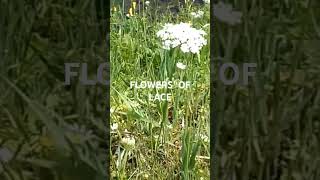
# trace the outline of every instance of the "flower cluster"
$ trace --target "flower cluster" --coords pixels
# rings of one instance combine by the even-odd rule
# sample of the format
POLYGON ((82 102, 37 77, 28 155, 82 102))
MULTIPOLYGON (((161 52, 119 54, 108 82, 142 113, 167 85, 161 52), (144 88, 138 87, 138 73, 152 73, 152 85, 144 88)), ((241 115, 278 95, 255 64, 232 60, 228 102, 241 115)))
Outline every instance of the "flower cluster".
POLYGON ((113 123, 111 126, 111 131, 114 132, 118 130, 118 124, 117 123, 113 123))
POLYGON ((176 64, 177 68, 184 70, 185 68, 186 70, 186 65, 180 62, 179 62, 176 64))
POLYGON ((207 34, 203 30, 199 30, 192 27, 191 26, 191 25, 187 23, 173 24, 169 23, 164 25, 163 29, 157 32, 157 35, 162 41, 163 48, 168 50, 172 48, 180 47, 181 51, 185 52, 186 53, 190 52, 194 54, 198 54, 202 48, 204 46, 207 44, 207 40, 203 37, 207 34))
POLYGON ((135 138, 132 136, 126 136, 121 139, 121 144, 127 149, 132 149, 135 145, 135 138))
POLYGON ((201 18, 202 16, 203 18, 204 12, 200 10, 196 12, 192 12, 190 13, 192 17, 197 18, 201 18))

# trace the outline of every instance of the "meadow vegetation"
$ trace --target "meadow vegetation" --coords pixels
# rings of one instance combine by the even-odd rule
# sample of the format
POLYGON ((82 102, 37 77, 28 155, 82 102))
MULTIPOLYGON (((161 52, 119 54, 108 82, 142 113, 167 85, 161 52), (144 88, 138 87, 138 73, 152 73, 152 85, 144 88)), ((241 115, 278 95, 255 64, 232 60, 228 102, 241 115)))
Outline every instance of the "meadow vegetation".
POLYGON ((141 1, 130 11, 134 4, 115 1, 112 8, 108 9, 107 1, 71 0, 8 1, 0 0, 0 179, 11 180, 39 180, 138 179, 209 179, 209 166, 213 169, 211 177, 221 180, 239 179, 244 180, 317 180, 320 176, 320 83, 319 79, 320 71, 320 3, 314 0, 279 1, 247 0, 228 0, 221 4, 214 0, 215 16, 211 24, 214 28, 212 39, 209 39, 209 4, 193 4, 189 1, 180 1, 181 9, 177 0, 167 4, 168 0, 149 1, 149 6, 145 6, 146 1, 141 1), (208 44, 202 48, 200 54, 184 53, 179 49, 163 50, 161 40, 156 34, 165 23, 187 22, 207 33, 208 44), (89 67, 89 77, 95 77, 98 63, 109 61, 105 34, 108 21, 106 14, 112 10, 110 42, 111 40, 111 93, 103 86, 84 86, 75 78, 70 86, 64 86, 64 62, 87 62, 89 67), (169 73, 171 78, 195 81, 191 89, 171 89, 174 99, 170 102, 149 102, 146 94, 157 92, 152 89, 129 89, 130 80, 164 80, 169 73), (215 68, 221 63, 232 62, 240 65, 247 62, 258 64, 256 77, 246 86, 239 85, 227 86, 217 79, 217 70, 210 71, 210 49, 215 68), (109 116, 106 106, 109 92, 112 107, 110 111, 111 123, 107 124, 109 116), (106 156, 112 156, 110 167, 111 178, 107 177, 106 156), (213 95, 212 110, 209 117, 209 95, 213 95), (209 148, 209 142, 213 143, 211 158, 209 148), (202 18, 194 18, 200 14, 199 10, 204 12, 202 18), (109 125, 111 142, 107 142, 109 125))
POLYGON ((210 65, 209 24, 210 18, 209 4, 198 6, 189 1, 179 7, 178 12, 171 9, 178 6, 176 3, 156 6, 157 1, 144 2, 140 4, 129 2, 129 8, 123 7, 122 3, 114 2, 111 20, 111 100, 111 120, 112 158, 111 175, 116 179, 209 179, 209 91, 210 65), (168 23, 176 24, 185 23, 186 31, 189 23, 193 28, 204 30, 208 44, 201 49, 199 53, 184 52, 178 48, 172 48, 164 49, 160 37, 156 34, 168 23), (191 81, 192 86, 186 89, 172 88, 158 90, 150 88, 141 89, 135 88, 130 88, 130 81, 191 81), (147 94, 172 93, 172 101, 150 101, 147 94), (204 12, 200 17, 195 17, 191 12, 204 12))
POLYGON ((19 1, 12 1, 0 0, 0 7, 0 125, 0 180, 68 180, 73 179, 82 180, 95 179, 104 180, 108 177, 105 165, 107 151, 105 114, 106 110, 106 87, 100 86, 83 86, 75 77, 72 81, 71 86, 64 86, 64 63, 71 62, 87 62, 89 69, 89 78, 96 76, 97 64, 107 61, 106 46, 106 18, 107 8, 105 1, 85 1, 46 0, 32 1, 27 0, 19 1))
MULTIPOLYGON (((320 116, 319 109, 320 99, 319 84, 320 67, 319 54, 320 36, 319 32, 320 22, 319 1, 264 1, 260 0, 254 1, 249 0, 239 1, 229 1, 234 10, 242 13, 241 22, 234 25, 222 21, 223 19, 219 13, 215 16, 214 33, 212 44, 215 66, 227 62, 232 62, 240 65, 247 62, 258 64, 256 76, 247 86, 238 85, 226 86, 217 79, 217 69, 213 74, 214 106, 213 115, 215 122, 211 124, 214 142, 214 154, 212 160, 214 178, 224 180, 234 179, 251 180, 263 180, 288 179, 292 180, 305 179, 315 180, 320 178, 320 137, 319 130, 320 116)), ((233 73, 229 72, 230 78, 233 73)))

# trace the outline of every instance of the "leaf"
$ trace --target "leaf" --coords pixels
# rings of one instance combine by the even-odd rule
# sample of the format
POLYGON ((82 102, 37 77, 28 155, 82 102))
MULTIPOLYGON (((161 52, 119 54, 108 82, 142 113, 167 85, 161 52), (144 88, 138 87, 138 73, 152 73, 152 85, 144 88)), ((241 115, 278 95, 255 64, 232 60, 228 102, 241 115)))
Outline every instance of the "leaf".
POLYGON ((15 85, 6 78, 4 76, 0 76, 16 93, 20 95, 23 100, 27 102, 30 107, 38 116, 41 121, 45 124, 48 129, 49 133, 55 141, 57 148, 61 153, 65 153, 65 150, 69 149, 66 141, 64 135, 62 128, 57 125, 54 121, 52 117, 48 112, 47 109, 42 106, 36 102, 32 100, 25 94, 15 85))
POLYGON ((195 167, 196 157, 198 151, 200 146, 200 141, 198 140, 194 146, 193 144, 192 152, 190 158, 190 162, 189 169, 191 170, 195 167))
POLYGON ((21 159, 21 161, 26 162, 39 167, 48 168, 50 169, 55 167, 57 164, 56 162, 52 161, 45 160, 43 159, 39 159, 32 158, 28 159, 21 159))

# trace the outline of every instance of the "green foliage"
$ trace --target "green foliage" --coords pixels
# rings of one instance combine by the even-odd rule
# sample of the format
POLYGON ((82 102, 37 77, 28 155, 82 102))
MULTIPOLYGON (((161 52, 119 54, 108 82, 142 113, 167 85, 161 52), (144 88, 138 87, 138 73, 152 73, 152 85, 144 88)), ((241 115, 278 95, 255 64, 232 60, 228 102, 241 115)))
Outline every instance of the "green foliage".
MULTIPOLYGON (((76 179, 80 180, 95 179, 106 179, 106 169, 104 165, 106 158, 106 138, 105 133, 106 129, 104 115, 106 102, 101 97, 106 96, 104 87, 84 87, 75 79, 71 86, 64 86, 64 62, 88 62, 90 68, 95 69, 98 63, 106 61, 105 32, 105 21, 102 13, 95 11, 100 8, 99 2, 83 0, 79 1, 66 1, 62 0, 54 1, 10 1, 0 0, 1 25, 0 32, 0 122, 1 126, 0 135, 0 149, 10 151, 0 154, 1 158, 8 157, 5 162, 1 160, 0 169, 0 179, 17 180, 30 180, 47 179, 63 180, 76 179)), ((96 74, 89 74, 90 77, 96 74)))
POLYGON ((319 3, 315 1, 231 1, 237 10, 243 13, 242 23, 236 26, 230 26, 216 20, 215 33, 219 37, 214 39, 214 57, 216 61, 219 57, 224 62, 233 62, 239 64, 246 62, 256 62, 258 67, 256 76, 247 88, 240 85, 230 86, 225 86, 216 79, 215 93, 217 98, 215 102, 217 120, 214 167, 215 167, 214 176, 218 179, 225 180, 234 178, 243 180, 252 179, 262 180, 281 179, 319 179, 320 170, 319 101, 319 54, 320 37, 318 33, 319 15, 319 3))
MULTIPOLYGON (((179 49, 163 50, 160 38, 155 35, 165 23, 171 23, 190 22, 194 28, 205 30, 208 34, 206 37, 209 41, 209 26, 202 27, 209 23, 209 6, 182 6, 178 15, 173 14, 170 5, 141 7, 145 10, 136 11, 130 18, 125 15, 129 12, 124 12, 120 2, 114 6, 111 21, 111 78, 112 82, 111 99, 112 112, 111 117, 112 124, 116 123, 120 126, 111 134, 112 144, 111 172, 114 179, 189 179, 200 178, 209 179, 209 142, 204 140, 199 136, 209 138, 209 76, 210 52, 209 45, 204 47, 199 55, 185 54, 179 49), (180 80, 192 82, 192 89, 181 89, 177 88, 171 89, 130 89, 130 81, 164 81, 167 80, 180 80), (150 101, 147 94, 172 93, 173 101, 150 101), (128 134, 135 139, 135 149, 127 149, 121 142, 128 134), (199 9, 205 12, 204 18, 192 19, 190 13, 199 9), (184 70, 176 67, 177 62, 185 63, 188 67, 184 70)), ((157 1, 149 1, 152 3, 157 1)))

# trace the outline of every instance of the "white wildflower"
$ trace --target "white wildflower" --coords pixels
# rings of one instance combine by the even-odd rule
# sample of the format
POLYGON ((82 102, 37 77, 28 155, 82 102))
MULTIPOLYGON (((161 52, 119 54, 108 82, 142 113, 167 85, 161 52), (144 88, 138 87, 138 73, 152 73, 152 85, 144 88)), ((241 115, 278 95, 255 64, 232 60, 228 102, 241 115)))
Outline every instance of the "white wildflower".
POLYGON ((203 18, 204 12, 200 10, 196 12, 192 12, 190 13, 192 17, 197 18, 201 18, 202 16, 203 18))
POLYGON ((180 62, 179 61, 176 65, 176 67, 183 70, 186 69, 186 65, 180 62))
POLYGON ((135 138, 131 136, 128 136, 121 139, 121 144, 126 148, 130 149, 134 147, 135 145, 135 138))
POLYGON ((209 137, 207 135, 201 134, 200 137, 204 142, 208 143, 209 141, 209 137))
POLYGON ((166 23, 161 30, 157 32, 157 35, 162 41, 163 48, 168 50, 173 48, 180 47, 181 51, 185 53, 186 53, 190 52, 194 54, 198 54, 202 48, 203 46, 207 45, 207 40, 203 37, 207 35, 205 31, 196 29, 190 26, 192 25, 185 23, 176 24, 166 23))
POLYGON ((150 1, 146 1, 145 3, 148 7, 150 5, 150 1))
POLYGON ((214 14, 219 20, 229 24, 231 25, 235 25, 236 24, 241 23, 241 21, 242 13, 238 11, 233 11, 232 9, 232 5, 230 4, 224 4, 223 2, 219 2, 219 3, 214 5, 214 14))
POLYGON ((118 128, 118 124, 117 123, 113 123, 111 127, 111 129, 112 131, 116 131, 118 128))
POLYGON ((149 175, 148 174, 144 174, 143 176, 145 179, 149 179, 149 175))

